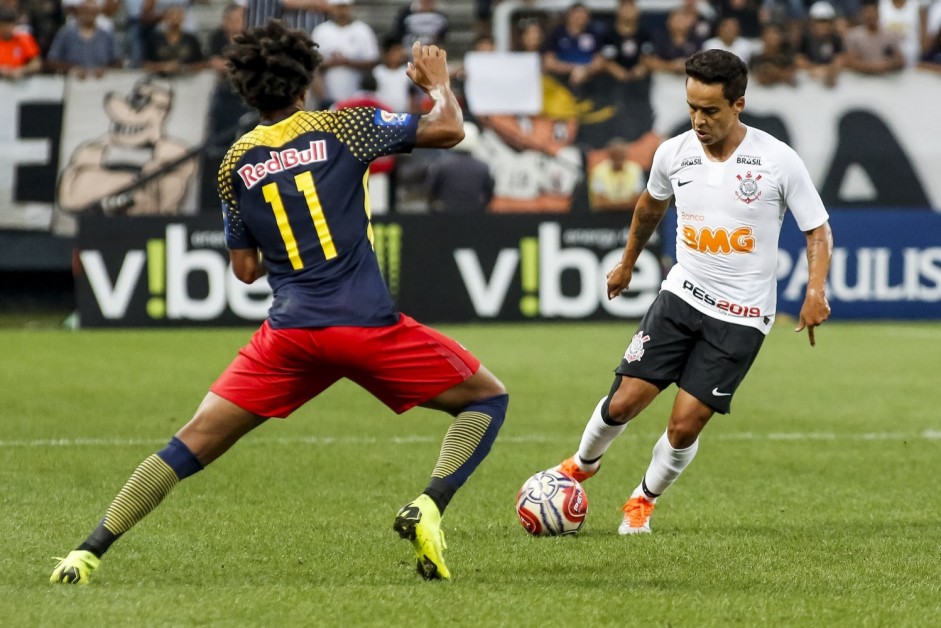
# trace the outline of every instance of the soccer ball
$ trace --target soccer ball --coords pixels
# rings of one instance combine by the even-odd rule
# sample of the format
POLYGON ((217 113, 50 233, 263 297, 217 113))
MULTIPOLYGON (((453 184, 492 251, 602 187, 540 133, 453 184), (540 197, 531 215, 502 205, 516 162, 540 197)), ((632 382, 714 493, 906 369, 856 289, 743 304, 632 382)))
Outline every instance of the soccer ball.
POLYGON ((523 527, 533 536, 553 536, 573 534, 579 530, 583 524, 587 513, 588 503, 587 495, 579 482, 570 476, 554 469, 536 473, 526 481, 518 492, 516 505, 519 519, 523 527))

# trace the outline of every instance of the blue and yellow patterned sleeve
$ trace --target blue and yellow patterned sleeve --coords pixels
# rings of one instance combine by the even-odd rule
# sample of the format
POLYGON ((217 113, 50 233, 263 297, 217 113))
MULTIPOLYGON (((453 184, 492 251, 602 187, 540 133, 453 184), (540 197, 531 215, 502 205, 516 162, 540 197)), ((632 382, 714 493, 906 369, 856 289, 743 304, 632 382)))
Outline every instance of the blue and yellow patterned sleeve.
POLYGON ((228 249, 238 249, 257 248, 257 243, 247 228, 240 213, 232 178, 234 174, 235 165, 244 153, 247 147, 238 142, 227 153, 223 159, 219 169, 217 182, 221 204, 226 242, 228 249))
POLYGON ((222 210, 226 243, 228 249, 244 249, 257 248, 258 244, 245 225, 239 212, 223 200, 222 205, 222 210))
POLYGON ((346 108, 336 113, 336 134, 339 139, 349 146, 352 153, 359 159, 368 163, 379 157, 392 154, 410 152, 415 145, 418 124, 420 116, 404 113, 393 113, 369 107, 346 108))

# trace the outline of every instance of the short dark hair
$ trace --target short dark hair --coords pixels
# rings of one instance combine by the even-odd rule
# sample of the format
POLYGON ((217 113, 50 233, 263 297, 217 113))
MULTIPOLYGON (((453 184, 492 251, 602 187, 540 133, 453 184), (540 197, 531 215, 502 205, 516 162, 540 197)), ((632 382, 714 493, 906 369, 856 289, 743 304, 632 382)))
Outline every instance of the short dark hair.
POLYGON ((685 65, 685 72, 688 77, 706 84, 723 84, 723 95, 730 104, 744 96, 746 90, 748 78, 747 65, 736 55, 727 51, 715 49, 697 52, 688 58, 685 65))
POLYGON ((401 39, 392 35, 388 35, 384 37, 381 43, 380 48, 383 53, 387 52, 396 46, 404 46, 401 39))
POLYGON ((230 80, 233 86, 249 106, 255 107, 260 111, 274 111, 291 105, 309 87, 315 70, 323 60, 315 44, 304 31, 287 29, 277 20, 270 20, 266 26, 251 28, 235 36, 234 43, 226 48, 224 54, 230 65, 230 80))

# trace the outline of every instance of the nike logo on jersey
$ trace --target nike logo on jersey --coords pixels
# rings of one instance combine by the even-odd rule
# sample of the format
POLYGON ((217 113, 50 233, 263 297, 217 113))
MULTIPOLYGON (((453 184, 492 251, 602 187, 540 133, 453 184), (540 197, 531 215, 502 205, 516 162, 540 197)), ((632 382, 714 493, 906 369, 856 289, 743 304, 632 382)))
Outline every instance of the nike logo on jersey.
POLYGON ((720 392, 717 387, 713 389, 712 394, 715 396, 729 396, 733 393, 728 393, 720 392))
POLYGON ((681 187, 686 185, 692 182, 694 180, 690 180, 686 181, 678 181, 677 183, 678 187, 681 187))

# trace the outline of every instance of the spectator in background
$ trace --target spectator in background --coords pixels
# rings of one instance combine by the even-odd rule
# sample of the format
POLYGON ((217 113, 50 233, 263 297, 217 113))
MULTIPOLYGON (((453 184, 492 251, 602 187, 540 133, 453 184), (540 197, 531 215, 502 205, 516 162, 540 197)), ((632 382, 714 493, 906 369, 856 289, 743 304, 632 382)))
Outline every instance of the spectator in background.
MULTIPOLYGON (((449 74, 452 81, 452 88, 459 101, 463 101, 464 97, 465 82, 467 78, 466 67, 463 59, 458 63, 453 63, 449 62, 449 74)), ((491 53, 496 52, 496 45, 493 37, 489 35, 477 35, 469 52, 480 53, 491 53)), ((426 97, 423 101, 423 110, 430 110, 431 100, 426 97), (428 108, 424 108, 425 103, 429 105, 428 108)))
POLYGON ((224 7, 219 25, 210 33, 208 40, 209 66, 216 71, 220 78, 225 78, 228 74, 228 67, 224 55, 224 48, 234 42, 234 37, 244 29, 245 9, 241 4, 233 2, 224 7))
POLYGON ((378 45, 375 34, 369 25, 353 16, 352 0, 328 0, 330 12, 329 20, 314 29, 311 37, 319 46, 319 51, 323 58, 320 68, 324 81, 321 100, 331 103, 347 99, 361 88, 363 72, 371 69, 377 63, 379 55, 378 45))
POLYGON ((309 33, 327 19, 328 5, 326 0, 246 0, 245 28, 260 26, 265 26, 270 19, 279 19, 284 26, 309 33))
POLYGON ((785 40, 786 47, 792 51, 796 50, 800 44, 806 23, 808 7, 804 0, 765 0, 760 15, 762 22, 761 40, 764 38, 764 25, 773 24, 779 27, 781 33, 785 40))
POLYGON ((410 55, 413 42, 417 40, 426 45, 434 44, 440 46, 444 43, 450 26, 449 20, 445 14, 437 10, 436 0, 413 0, 410 4, 402 8, 397 17, 393 36, 402 42, 406 54, 410 55))
POLYGON ((878 75, 899 71, 905 67, 905 60, 899 48, 897 35, 881 28, 878 7, 874 4, 865 4, 859 12, 860 24, 848 31, 845 38, 846 50, 846 68, 863 74, 878 75))
MULTIPOLYGON (((129 68, 138 68, 143 61, 145 49, 151 32, 159 21, 156 17, 144 16, 144 0, 124 0, 125 23, 124 30, 126 54, 129 68)), ((154 7, 152 0, 148 6, 154 7)))
MULTIPOLYGON (((716 8, 713 4, 706 0, 684 0, 680 9, 688 13, 691 18, 690 37, 699 42, 703 42, 713 35, 713 28, 717 17, 716 8)), ((634 3, 634 0, 622 0, 622 2, 629 2, 634 3)))
POLYGON ((933 41, 929 44, 918 65, 919 68, 925 70, 941 74, 941 29, 935 33, 933 41))
POLYGON ((685 75, 685 62, 688 57, 700 50, 702 44, 691 37, 692 19, 688 12, 681 9, 677 9, 669 13, 666 31, 658 31, 652 35, 652 53, 648 58, 648 64, 653 71, 670 73, 678 75, 685 75))
POLYGON ((131 67, 140 67, 147 53, 147 49, 156 30, 166 27, 164 23, 167 11, 172 7, 177 7, 183 10, 184 16, 181 30, 195 35, 198 31, 198 25, 194 16, 189 9, 191 0, 125 0, 128 18, 127 33, 129 53, 131 60, 131 67))
POLYGON ((473 156, 479 140, 479 129, 471 123, 464 123, 465 137, 459 144, 447 151, 440 151, 441 155, 430 166, 426 182, 430 208, 433 212, 461 214, 485 213, 494 195, 494 180, 487 164, 473 156))
POLYGON ((761 41, 762 46, 760 51, 751 56, 750 69, 753 78, 759 85, 770 86, 781 84, 796 85, 796 64, 794 55, 791 51, 790 44, 782 27, 772 23, 763 26, 761 41))
POLYGON ((11 80, 18 80, 41 70, 42 64, 39 47, 35 39, 27 32, 17 29, 19 16, 16 10, 4 6, 0 8, 0 79, 11 80))
POLYGON ((734 17, 739 21, 741 36, 747 39, 760 39, 762 23, 761 15, 762 7, 762 0, 718 0, 719 18, 734 17))
MULTIPOLYGON (((213 145, 222 149, 223 153, 228 147, 241 133, 241 120, 254 111, 247 106, 229 81, 228 65, 224 55, 225 48, 234 41, 234 37, 244 29, 245 10, 242 6, 232 3, 224 8, 219 26, 210 33, 208 45, 208 66, 215 71, 217 78, 211 100, 209 116, 209 130, 210 140, 213 145)), ((219 168, 215 165, 213 172, 219 168)))
POLYGON ((145 53, 145 58, 142 67, 148 71, 165 76, 175 76, 192 73, 202 69, 207 66, 199 40, 196 36, 182 29, 186 15, 184 6, 174 5, 167 8, 160 26, 151 33, 145 53))
POLYGON ((283 24, 289 27, 310 33, 317 27, 327 21, 330 12, 328 0, 282 0, 282 12, 280 18, 283 24))
POLYGON ((619 81, 628 82, 649 77, 649 70, 643 60, 643 54, 649 43, 649 36, 640 26, 640 13, 636 3, 630 0, 621 1, 615 17, 615 21, 602 52, 606 60, 606 70, 619 81))
POLYGON ((583 84, 589 79, 605 69, 607 63, 601 52, 605 39, 604 33, 600 26, 592 23, 589 11, 583 4, 576 2, 568 8, 561 24, 550 33, 544 44, 543 67, 546 72, 562 78, 574 87, 583 84))
POLYGON ((621 138, 613 138, 606 147, 607 157, 591 169, 589 186, 590 204, 592 211, 632 211, 641 193, 645 188, 646 180, 642 167, 628 158, 628 143, 621 138))
POLYGON ((721 19, 717 27, 716 36, 705 41, 702 47, 703 50, 714 49, 719 49, 731 52, 740 58, 747 65, 755 51, 756 45, 754 41, 740 36, 740 29, 737 18, 729 16, 721 19))
POLYGON ((880 22, 882 29, 894 34, 898 39, 898 44, 904 58, 906 65, 912 67, 916 65, 921 54, 922 44, 926 39, 928 3, 920 0, 879 0, 878 9, 880 22))
MULTIPOLYGON (((835 24, 837 30, 843 37, 850 28, 858 23, 858 14, 863 2, 878 1, 876 0, 827 0, 833 7, 836 13, 835 24)), ((812 0, 811 1, 810 6, 812 6, 812 0)))
POLYGON ((415 96, 411 88, 412 84, 406 73, 407 68, 405 51, 400 40, 388 36, 382 43, 380 63, 372 69, 372 75, 376 82, 376 94, 379 101, 386 103, 393 112, 410 112, 415 110, 415 96))
MULTIPOLYGON (((492 25, 493 9, 502 0, 475 0, 474 5, 474 11, 476 19, 477 35, 483 35, 492 33, 492 25)), ((534 0, 523 0, 527 4, 534 4, 534 0)))
POLYGON ((25 0, 20 4, 30 31, 40 48, 43 58, 48 51, 56 34, 65 22, 65 14, 60 0, 25 0))
POLYGON ((518 25, 518 44, 514 49, 524 52, 540 53, 541 54, 545 40, 545 31, 540 20, 533 18, 529 18, 520 21, 518 25))
POLYGON ((496 45, 493 36, 489 34, 480 34, 475 39, 472 48, 473 51, 478 52, 496 52, 496 45))
MULTIPOLYGON (((117 14, 121 7, 121 0, 96 0, 100 10, 96 18, 97 27, 110 32, 114 32, 114 24, 113 17, 117 14)), ((71 23, 77 18, 77 14, 80 6, 84 4, 87 0, 61 0, 62 7, 66 14, 66 23, 71 23)))
POLYGON ((102 77, 107 69, 120 67, 120 61, 117 52, 114 34, 98 26, 96 20, 100 12, 99 6, 95 0, 86 0, 76 8, 75 20, 62 27, 54 39, 47 57, 47 67, 50 71, 58 73, 70 73, 81 80, 90 75, 96 78, 102 77))
MULTIPOLYGON (((367 190, 369 197, 369 209, 371 215, 378 215, 390 213, 395 193, 395 183, 396 155, 385 155, 370 162, 368 170, 369 174, 367 190)), ((369 107, 389 111, 399 112, 405 110, 397 110, 391 107, 389 103, 383 102, 377 92, 377 83, 371 71, 364 71, 360 83, 360 88, 348 98, 335 103, 333 107, 337 110, 359 107, 369 107)))
MULTIPOLYGON (((788 35, 787 28, 790 24, 803 22, 807 16, 807 9, 804 0, 764 0, 760 15, 762 21, 766 24, 771 23, 780 26, 783 34, 788 35)), ((764 33, 764 29, 762 29, 762 36, 764 33)))
POLYGON ((823 0, 819 0, 811 6, 809 11, 810 23, 802 39, 797 57, 797 68, 807 70, 812 78, 821 81, 826 87, 833 87, 844 64, 843 43, 835 25, 836 12, 832 5, 823 0))
POLYGON ((606 61, 606 71, 618 81, 613 87, 619 91, 618 99, 622 107, 618 119, 618 129, 610 133, 626 137, 632 142, 653 128, 653 112, 650 99, 651 79, 646 57, 650 45, 647 33, 640 25, 640 15, 637 5, 631 0, 621 1, 616 14, 614 24, 602 52, 606 61))

